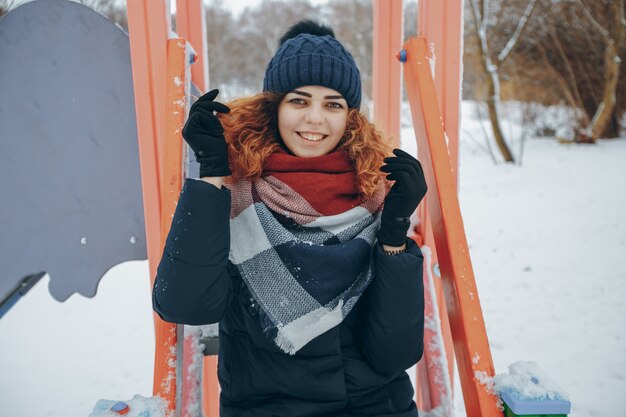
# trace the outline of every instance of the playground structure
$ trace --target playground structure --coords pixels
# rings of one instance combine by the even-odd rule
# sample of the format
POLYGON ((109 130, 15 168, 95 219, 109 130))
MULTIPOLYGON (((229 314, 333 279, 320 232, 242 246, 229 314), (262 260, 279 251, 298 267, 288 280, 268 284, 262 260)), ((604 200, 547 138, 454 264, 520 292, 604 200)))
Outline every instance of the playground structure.
MULTIPOLYGON (((488 392, 477 376, 494 376, 494 370, 457 198, 457 180, 462 30, 462 0, 426 0, 419 3, 418 24, 419 36, 403 43, 402 0, 375 0, 374 5, 374 28, 373 85, 374 119, 378 126, 397 147, 400 139, 400 110, 402 70, 410 104, 419 156, 425 169, 429 193, 417 213, 419 221, 412 237, 421 245, 428 261, 425 265, 426 319, 424 356, 416 370, 418 408, 425 411, 436 410, 443 416, 452 416, 453 360, 457 361, 467 416, 502 416, 496 396, 488 392)), ((155 277, 158 263, 183 181, 193 168, 182 139, 181 133, 194 87, 201 93, 209 90, 205 15, 202 0, 177 0, 176 35, 171 30, 171 17, 167 0, 127 0, 134 100, 145 227, 145 239, 151 279, 155 277)), ((190 404, 202 402, 204 416, 218 416, 218 392, 215 349, 204 349, 206 356, 198 351, 199 333, 186 326, 163 322, 155 315, 155 365, 153 393, 168 401, 169 408, 177 416, 192 416, 190 404), (190 363, 201 360, 203 373, 190 373, 190 363)))
MULTIPOLYGON (((429 295, 424 359, 418 367, 418 407, 427 410, 439 408, 448 416, 452 411, 452 340, 468 415, 494 416, 503 414, 496 406, 497 400, 475 377, 477 373, 493 375, 494 371, 456 194, 456 176, 458 157, 462 6, 460 1, 426 1, 419 4, 420 37, 402 45, 402 1, 375 1, 374 22, 374 119, 383 132, 398 145, 400 136, 401 65, 395 57, 400 50, 405 68, 405 78, 418 142, 419 156, 424 164, 430 191, 426 206, 419 210, 420 222, 414 238, 431 254, 426 286, 429 295)), ((189 86, 193 82, 200 91, 207 91, 207 69, 203 9, 201 0, 177 1, 176 25, 180 38, 170 38, 170 17, 166 2, 127 1, 138 132, 140 148, 147 240, 151 277, 155 276, 157 265, 184 176, 184 148, 180 131, 189 101, 189 86), (196 52, 189 55, 189 43, 196 52)), ((157 342, 155 360, 154 393, 168 400, 172 410, 185 413, 185 401, 198 401, 189 392, 204 392, 204 414, 210 416, 217 416, 216 400, 218 391, 214 356, 205 357, 203 388, 198 391, 199 379, 186 374, 194 341, 184 336, 184 327, 155 319, 157 342)))

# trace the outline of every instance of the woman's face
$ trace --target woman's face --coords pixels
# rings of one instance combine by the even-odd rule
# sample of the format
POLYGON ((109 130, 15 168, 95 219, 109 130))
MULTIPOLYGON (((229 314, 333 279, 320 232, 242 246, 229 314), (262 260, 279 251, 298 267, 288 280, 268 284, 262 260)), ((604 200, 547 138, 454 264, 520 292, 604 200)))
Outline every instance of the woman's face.
POLYGON ((347 102, 339 92, 329 88, 318 86, 303 86, 288 92, 279 104, 278 111, 278 127, 280 135, 286 147, 296 156, 306 158, 324 155, 334 150, 344 134, 346 127, 348 111, 347 102))

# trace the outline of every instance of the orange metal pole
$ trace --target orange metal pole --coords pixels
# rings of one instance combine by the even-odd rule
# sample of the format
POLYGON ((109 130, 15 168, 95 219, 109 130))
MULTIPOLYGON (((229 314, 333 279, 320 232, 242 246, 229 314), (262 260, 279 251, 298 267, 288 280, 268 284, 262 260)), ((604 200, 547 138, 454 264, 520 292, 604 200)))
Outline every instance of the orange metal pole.
POLYGON ((160 250, 160 219, 161 205, 159 189, 160 175, 159 157, 161 153, 158 148, 162 140, 164 125, 163 111, 157 111, 164 106, 165 84, 166 41, 169 27, 165 22, 165 2, 162 1, 164 19, 155 19, 163 25, 154 25, 154 11, 149 10, 148 1, 130 0, 127 4, 131 57, 140 159, 148 253, 151 277, 154 276, 160 250))
MULTIPOLYGON (((447 136, 447 143, 455 184, 458 177, 458 149, 460 110, 462 36, 463 23, 462 19, 463 5, 461 0, 449 0, 431 1, 427 0, 419 2, 418 17, 418 32, 420 37, 426 38, 429 49, 437 98, 445 132, 447 136)), ((454 359, 453 342, 440 278, 434 277, 434 283, 439 314, 440 329, 445 348, 445 358, 430 358, 430 355, 439 356, 438 352, 424 352, 425 361, 428 365, 428 370, 419 369, 422 373, 427 372, 431 385, 430 400, 433 407, 451 402, 454 377, 454 359), (433 381, 441 381, 445 376, 441 375, 442 369, 447 364, 447 384, 434 384, 433 381)), ((424 204, 420 211, 419 233, 424 237, 424 245, 432 249, 431 271, 437 269, 438 261, 429 213, 424 204)))
MULTIPOLYGON (((425 266, 425 287, 434 287, 434 291, 427 293, 425 315, 430 327, 425 328, 425 345, 430 347, 444 344, 446 357, 442 358, 439 349, 425 349, 423 360, 416 367, 416 401, 420 409, 428 411, 447 403, 451 408, 452 398, 452 390, 451 385, 453 369, 452 359, 453 355, 452 340, 447 319, 447 313, 443 299, 440 280, 435 277, 430 283, 426 281, 433 276, 433 267, 438 262, 432 241, 427 241, 428 236, 432 236, 432 231, 419 227, 417 235, 410 236, 421 244, 427 244, 431 249, 431 262, 425 266)), ((394 147, 400 147, 401 84, 400 79, 402 66, 394 58, 395 53, 400 49, 403 37, 403 18, 402 1, 385 1, 377 0, 374 4, 373 85, 374 119, 377 126, 390 140, 394 147)), ((427 215, 423 203, 419 210, 422 226, 427 220, 427 215)), ((452 409, 443 411, 451 414, 452 409)))
POLYGON ((448 140, 448 146, 455 182, 458 175, 458 149, 460 118, 461 86, 461 63, 463 48, 463 0, 426 0, 419 2, 418 25, 418 36, 426 39, 429 47, 434 53, 434 78, 440 113, 443 118, 444 127, 448 140))
POLYGON ((400 147, 400 119, 401 97, 401 73, 402 67, 394 58, 395 53, 401 48, 403 37, 402 0, 376 0, 374 4, 373 21, 373 85, 372 90, 374 113, 374 121, 377 127, 391 143, 393 147, 400 147))
MULTIPOLYGON (((215 385, 205 383, 203 394, 203 412, 205 417, 219 417, 219 386, 216 382, 215 385)), ((217 381, 217 366, 218 358, 216 354, 212 356, 207 356, 204 358, 203 375, 203 381, 217 381)))
MULTIPOLYGON (((209 86, 208 57, 208 49, 206 31, 206 18, 204 4, 201 0, 177 0, 176 28, 179 35, 190 42, 196 55, 196 59, 191 68, 192 81, 201 92, 206 92, 209 86)), ((217 417, 219 413, 219 384, 217 378, 217 362, 215 357, 205 357, 203 367, 203 391, 202 400, 205 417, 217 417)))
MULTIPOLYGON (((433 78, 437 95, 438 103, 443 107, 444 103, 443 98, 443 94, 445 90, 445 80, 442 76, 445 58, 445 51, 443 47, 445 35, 445 17, 444 12, 447 0, 441 1, 427 1, 418 2, 418 36, 426 39, 429 50, 432 54, 431 58, 434 58, 433 64, 433 78)), ((443 114, 442 108, 438 109, 443 114)))
POLYGON ((196 59, 191 68, 192 81, 201 92, 206 92, 209 85, 208 58, 208 49, 206 31, 206 17, 204 4, 202 0, 177 0, 176 25, 176 30, 179 36, 190 42, 196 54, 196 59))
MULTIPOLYGON (((169 194, 164 190, 171 185, 172 178, 164 167, 163 158, 170 151, 164 147, 171 145, 171 141, 166 140, 166 126, 172 122, 166 119, 166 90, 168 86, 167 41, 170 30, 170 17, 166 0, 128 0, 127 4, 132 66, 140 157, 149 267, 152 287, 167 230, 166 221, 161 217, 163 212, 172 209, 171 199, 163 198, 169 194)), ((176 345, 176 326, 162 321, 155 314, 155 344, 154 394, 166 399, 170 410, 174 410, 176 406, 176 386, 175 373, 170 365, 176 358, 175 351, 171 348, 176 345)))
POLYGON ((168 49, 167 76, 167 100, 166 105, 167 113, 166 126, 167 130, 164 153, 163 166, 164 179, 162 183, 161 191, 163 206, 161 217, 161 235, 163 248, 168 233, 182 187, 184 177, 182 128, 186 115, 188 90, 185 85, 189 83, 186 73, 186 40, 181 38, 168 39, 167 45, 168 49))
POLYGON ((428 59, 428 51, 426 40, 422 38, 412 38, 403 45, 407 55, 404 70, 404 76, 410 103, 415 132, 429 190, 428 206, 440 267, 463 393, 468 416, 501 417, 503 412, 498 410, 496 397, 488 393, 486 387, 479 383, 477 377, 481 375, 494 376, 494 369, 486 331, 458 202, 455 182, 445 139, 441 116, 436 105, 437 97, 428 59))
MULTIPOLYGON (((167 237, 182 185, 183 171, 183 151, 181 131, 186 113, 186 99, 189 89, 189 81, 186 72, 187 61, 186 44, 185 39, 169 39, 166 43, 167 50, 166 99, 163 104, 165 116, 165 138, 162 156, 162 177, 160 193, 162 204, 162 210, 160 214, 161 230, 159 259, 167 237)), ((177 391, 183 388, 177 386, 176 367, 177 356, 175 347, 177 343, 177 325, 165 322, 156 317, 156 343, 154 389, 154 393, 168 401, 168 409, 174 411, 177 407, 177 391)))
MULTIPOLYGON (((186 113, 186 99, 189 89, 189 81, 186 72, 186 44, 184 39, 168 39, 167 44, 167 77, 165 110, 166 116, 166 131, 163 156, 163 180, 161 184, 161 197, 163 204, 161 215, 161 248, 163 248, 167 237, 182 185, 183 171, 183 151, 181 131, 186 113)), ((163 352, 158 356, 162 361, 158 362, 155 357, 155 385, 158 384, 158 388, 154 393, 169 400, 169 410, 175 410, 180 407, 178 403, 179 393, 183 388, 178 386, 177 369, 173 364, 182 359, 177 356, 175 347, 178 341, 177 325, 157 319, 156 350, 163 352)))
MULTIPOLYGON (((150 283, 152 287, 162 249, 161 236, 161 169, 160 158, 163 152, 161 148, 164 143, 165 120, 166 58, 167 37, 169 32, 169 13, 164 0, 152 1, 151 7, 148 0, 128 0, 127 5, 131 57, 140 158, 148 259, 150 275, 150 283)), ((176 339, 175 326, 167 326, 155 315, 155 334, 157 342, 155 349, 154 393, 171 401, 175 392, 168 383, 170 375, 169 370, 159 364, 167 364, 171 357, 170 350, 159 341, 176 339)))

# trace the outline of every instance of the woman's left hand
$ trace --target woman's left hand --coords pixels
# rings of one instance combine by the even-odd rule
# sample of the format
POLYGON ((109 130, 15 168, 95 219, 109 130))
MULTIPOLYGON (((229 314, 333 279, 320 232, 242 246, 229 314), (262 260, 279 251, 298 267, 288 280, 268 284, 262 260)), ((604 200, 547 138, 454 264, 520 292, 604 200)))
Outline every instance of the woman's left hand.
POLYGON ((393 149, 394 156, 383 159, 385 163, 380 169, 388 174, 386 179, 395 181, 385 199, 378 237, 379 242, 385 245, 397 247, 405 245, 407 232, 410 226, 410 217, 427 192, 427 187, 422 167, 419 161, 401 149, 393 149))

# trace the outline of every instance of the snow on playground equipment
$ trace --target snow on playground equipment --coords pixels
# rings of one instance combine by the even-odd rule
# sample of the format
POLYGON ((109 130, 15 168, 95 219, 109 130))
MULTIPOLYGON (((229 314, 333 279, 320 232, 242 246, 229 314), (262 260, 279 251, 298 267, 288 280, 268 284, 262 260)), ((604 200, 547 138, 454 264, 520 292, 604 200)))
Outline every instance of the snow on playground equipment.
MULTIPOLYGON (((425 254, 426 322, 424 357, 417 367, 417 402, 420 409, 441 416, 452 416, 453 346, 457 361, 468 416, 503 416, 497 397, 485 382, 495 375, 457 199, 456 182, 458 145, 462 2, 458 0, 426 0, 419 3, 419 37, 402 44, 402 0, 379 0, 374 2, 374 119, 383 132, 398 145, 400 136, 399 122, 402 66, 418 143, 418 153, 425 169, 430 192, 418 212, 419 222, 412 237, 422 245, 425 254)), ((140 161, 144 216, 127 213, 127 208, 115 208, 116 222, 128 217, 145 219, 145 247, 142 234, 137 234, 137 247, 147 249, 151 277, 154 277, 184 176, 192 176, 197 167, 188 157, 181 133, 194 86, 201 92, 208 90, 204 12, 201 0, 177 0, 176 35, 171 30, 167 0, 132 0, 127 3, 138 148, 118 150, 114 155, 135 155, 135 160, 116 165, 104 158, 89 163, 101 162, 120 173, 127 166, 136 170, 140 161)), ((178 416, 216 416, 219 390, 216 375, 216 339, 203 337, 202 329, 162 322, 155 314, 156 347, 153 398, 145 399, 138 396, 124 402, 100 400, 91 416, 109 415, 112 411, 119 415, 155 417, 169 413, 178 416)), ((86 7, 63 0, 50 0, 26 4, 6 15, 11 18, 23 7, 33 7, 31 16, 46 15, 44 8, 62 7, 77 13, 86 7)), ((503 393, 507 416, 522 415, 530 408, 520 408, 515 388, 503 393)), ((138 189, 116 199, 124 204, 140 194, 138 189)), ((74 180, 92 186, 89 176, 76 178, 75 170, 70 170, 74 180)), ((97 282, 108 266, 90 283, 94 293, 82 291, 84 295, 94 295, 97 282)), ((139 175, 121 173, 125 182, 139 181, 139 175)), ((92 85, 90 90, 111 92, 101 85, 92 85)), ((3 135, 1 155, 9 155, 3 135)), ((124 64, 119 64, 111 73, 123 72, 124 64)), ((119 40, 115 44, 128 50, 128 44, 119 40)), ((0 24, 0 42, 3 36, 4 19, 0 24)), ((53 195, 47 201, 59 200, 59 195, 53 195)), ((128 120, 133 108, 125 109, 128 120)), ((525 384, 537 385, 531 377, 525 384)), ((65 16, 57 10, 51 14, 65 16)))
POLYGON ((543 372, 535 362, 518 362, 509 366, 509 373, 498 375, 492 378, 487 378, 483 381, 502 398, 505 417, 565 417, 571 411, 571 404, 566 393, 543 372))

